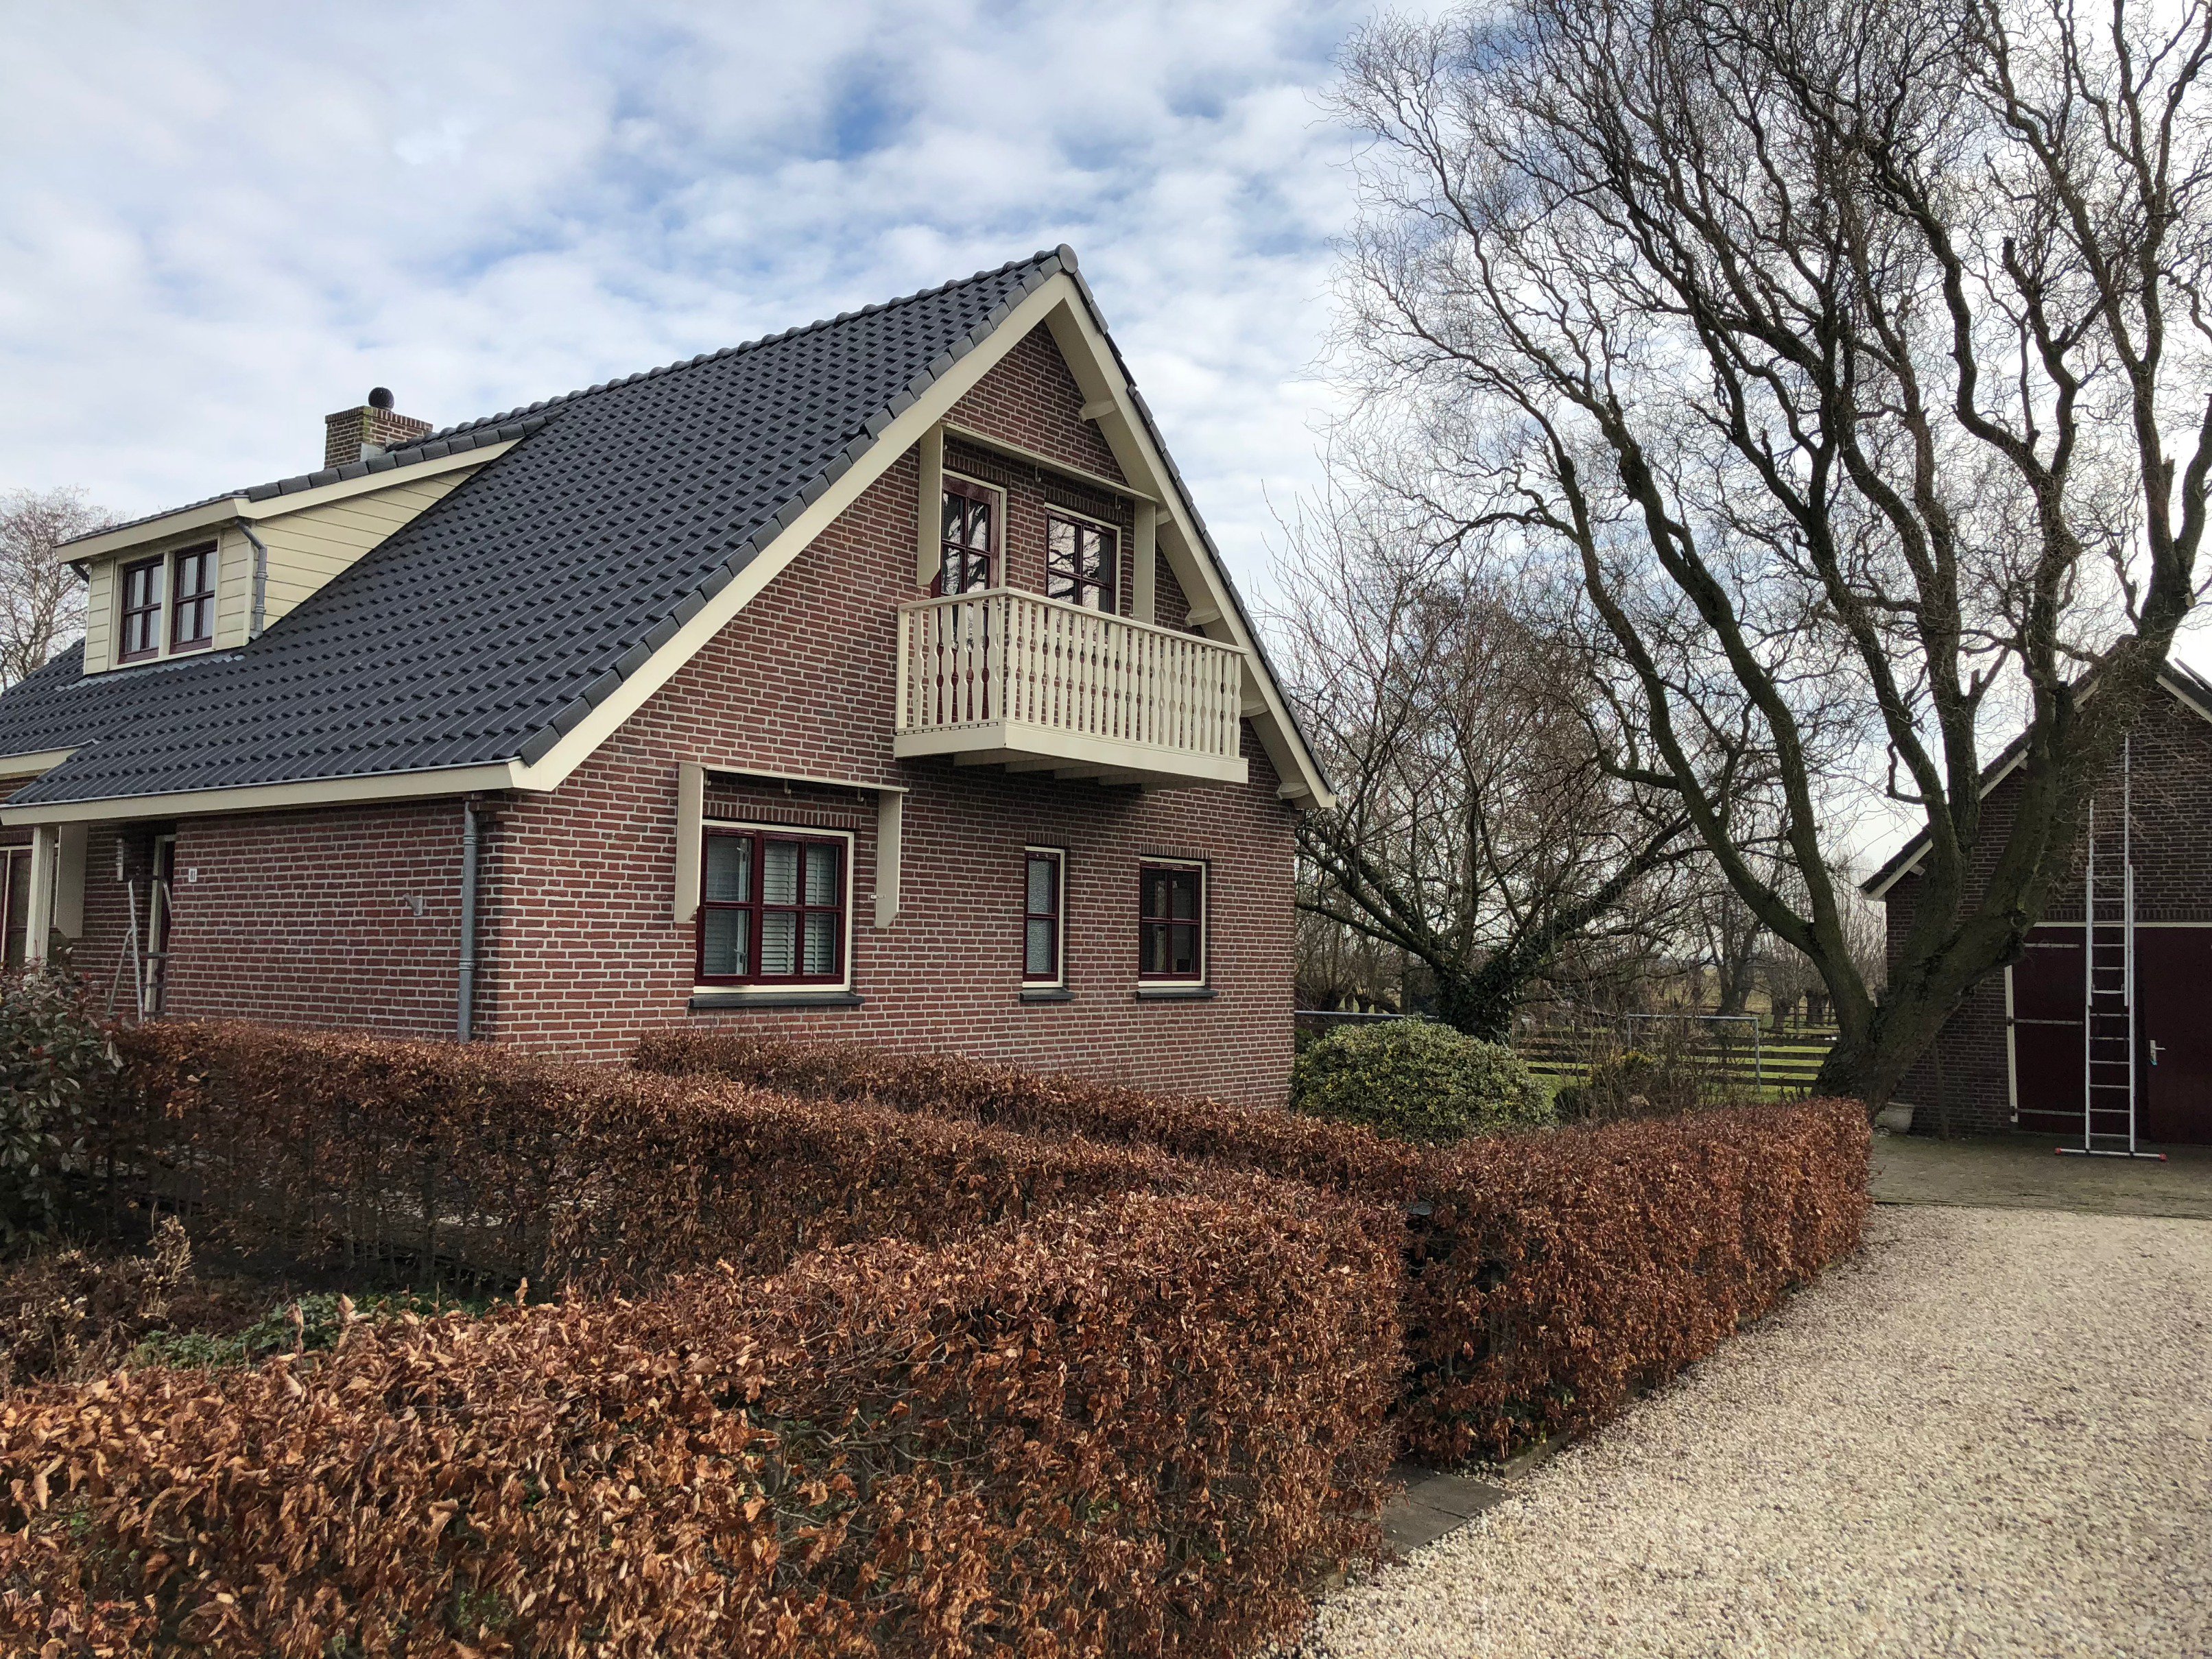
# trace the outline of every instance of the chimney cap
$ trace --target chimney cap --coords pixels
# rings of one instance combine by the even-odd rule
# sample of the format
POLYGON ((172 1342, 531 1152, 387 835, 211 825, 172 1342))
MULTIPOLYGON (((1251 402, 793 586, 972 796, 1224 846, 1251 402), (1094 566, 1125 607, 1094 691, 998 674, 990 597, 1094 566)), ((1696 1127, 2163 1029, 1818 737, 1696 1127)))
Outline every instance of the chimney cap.
POLYGON ((368 406, 380 410, 392 410, 394 406, 394 396, 390 389, 383 386, 372 387, 368 395, 368 406))

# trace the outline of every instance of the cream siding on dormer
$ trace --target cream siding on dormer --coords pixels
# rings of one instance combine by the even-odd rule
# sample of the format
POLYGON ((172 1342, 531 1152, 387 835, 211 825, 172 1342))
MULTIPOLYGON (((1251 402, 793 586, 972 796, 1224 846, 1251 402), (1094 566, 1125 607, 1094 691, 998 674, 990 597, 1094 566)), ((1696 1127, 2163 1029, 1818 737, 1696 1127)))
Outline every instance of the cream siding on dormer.
MULTIPOLYGON (((268 549, 262 626, 265 629, 481 469, 477 466, 447 471, 294 512, 256 520, 254 528, 268 549)), ((251 631, 256 550, 235 523, 214 530, 166 538, 105 556, 88 565, 84 672, 94 673, 113 668, 119 602, 117 574, 123 564, 216 540, 218 550, 214 650, 236 649, 246 643, 251 631)))
MULTIPOLYGON (((474 474, 472 470, 453 472, 256 523, 255 528, 269 548, 264 627, 270 625, 474 474)), ((218 603, 217 647, 244 644, 248 630, 252 574, 250 558, 243 561, 234 617, 227 616, 218 603)), ((251 552, 242 536, 235 538, 251 552)))
POLYGON ((94 564, 88 570, 83 672, 89 673, 111 666, 116 623, 115 561, 110 558, 94 564))

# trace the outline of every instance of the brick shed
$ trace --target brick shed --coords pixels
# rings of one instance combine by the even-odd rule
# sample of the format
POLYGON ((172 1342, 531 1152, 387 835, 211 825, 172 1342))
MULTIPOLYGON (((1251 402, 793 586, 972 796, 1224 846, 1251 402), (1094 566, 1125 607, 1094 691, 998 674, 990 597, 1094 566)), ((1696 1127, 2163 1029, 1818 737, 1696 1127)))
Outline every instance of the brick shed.
POLYGON ((387 392, 329 418, 325 469, 113 528, 72 546, 90 586, 86 641, 0 699, 0 850, 13 962, 60 950, 125 1007, 487 1040, 611 1060, 647 1029, 699 1022, 957 1051, 1253 1102, 1280 1101, 1291 1059, 1293 816, 1328 799, 1238 598, 1066 248, 866 310, 440 432, 394 412, 387 392))
MULTIPOLYGON (((2017 961, 1974 989, 1897 1095, 1916 1109, 1916 1127, 1975 1133, 2017 1128, 2081 1138, 2087 1122, 2101 1150, 2120 1150, 2132 1132, 2139 1144, 2212 1145, 2212 683, 2176 665, 2129 735, 2124 756, 2093 792, 2094 823, 2017 961), (2087 921, 2094 892, 2095 926, 2087 921)), ((1914 913, 1923 842, 1916 837, 1867 883, 1866 890, 1884 901, 1893 957, 1914 913)), ((2003 838, 2017 778, 2007 757, 1985 775, 1984 861, 1993 860, 2003 838)))

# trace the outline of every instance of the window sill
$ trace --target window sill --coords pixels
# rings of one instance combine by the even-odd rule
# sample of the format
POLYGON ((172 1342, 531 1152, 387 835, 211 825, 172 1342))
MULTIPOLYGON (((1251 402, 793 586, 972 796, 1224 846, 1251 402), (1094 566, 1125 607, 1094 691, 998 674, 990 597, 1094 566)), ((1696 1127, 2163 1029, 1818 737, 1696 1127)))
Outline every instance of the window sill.
POLYGON ((1020 992, 1019 1000, 1023 1004, 1049 1004, 1070 1002, 1073 1000, 1073 992, 1066 987, 1040 987, 1025 988, 1020 992))
POLYGON ((1177 986, 1139 987, 1134 993, 1134 999, 1141 1001, 1197 1000, 1212 1000, 1218 994, 1212 987, 1201 985, 1176 985, 1177 986))
POLYGON ((793 988, 787 990, 709 989, 694 992, 688 1003, 690 1012, 751 1008, 854 1007, 863 1006, 864 999, 850 990, 793 988))

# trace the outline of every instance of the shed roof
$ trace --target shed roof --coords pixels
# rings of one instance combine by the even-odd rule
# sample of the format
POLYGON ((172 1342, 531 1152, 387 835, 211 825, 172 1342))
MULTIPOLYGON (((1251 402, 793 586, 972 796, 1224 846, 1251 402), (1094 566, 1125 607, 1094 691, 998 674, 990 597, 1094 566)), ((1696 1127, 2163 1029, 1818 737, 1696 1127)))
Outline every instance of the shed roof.
MULTIPOLYGON (((2160 686, 2205 719, 2212 720, 2212 681, 2185 665, 2169 662, 2160 672, 2160 686)), ((1862 892, 1879 899, 1916 866, 1929 843, 1929 832, 1924 826, 1901 846, 1893 856, 1860 885, 1862 892)), ((1982 770, 1979 793, 1985 797, 2023 760, 2027 736, 2023 732, 1982 770)))

